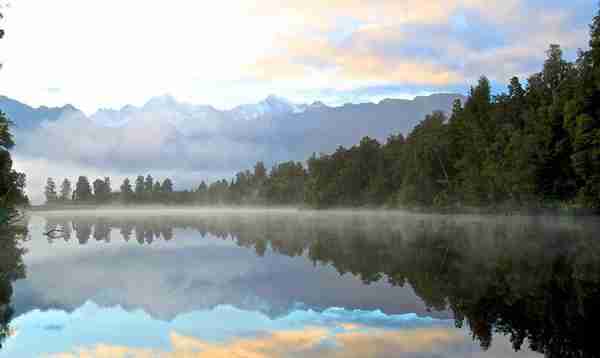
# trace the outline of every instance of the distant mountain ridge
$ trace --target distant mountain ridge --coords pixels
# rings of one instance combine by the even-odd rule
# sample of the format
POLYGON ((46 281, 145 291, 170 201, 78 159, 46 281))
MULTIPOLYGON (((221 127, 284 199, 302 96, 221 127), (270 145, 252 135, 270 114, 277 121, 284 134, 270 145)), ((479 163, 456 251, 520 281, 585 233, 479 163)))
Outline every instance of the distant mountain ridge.
POLYGON ((0 110, 4 111, 14 123, 13 131, 17 143, 13 151, 15 161, 27 174, 31 197, 39 203, 43 200, 42 189, 48 176, 76 178, 81 175, 111 176, 117 178, 124 176, 134 177, 140 173, 154 173, 158 176, 170 176, 182 188, 198 185, 199 180, 221 178, 252 167, 261 160, 267 167, 290 160, 303 162, 314 153, 331 153, 341 146, 348 148, 360 142, 362 137, 367 136, 383 142, 392 134, 407 134, 428 114, 436 110, 450 112, 455 99, 465 100, 460 94, 439 94, 419 97, 412 100, 386 99, 376 103, 348 104, 332 107, 320 102, 309 104, 295 104, 273 95, 256 104, 244 105, 223 112, 211 106, 182 103, 169 96, 155 97, 142 106, 127 105, 119 109, 102 109, 89 116, 72 106, 34 108, 6 97, 0 97, 0 110))
MULTIPOLYGON (((450 111, 454 100, 459 99, 464 101, 465 97, 459 94, 441 93, 427 96, 417 96, 413 100, 399 99, 385 99, 377 103, 346 104, 342 106, 330 106, 318 101, 311 104, 295 104, 284 98, 272 95, 257 103, 240 105, 230 110, 219 110, 209 105, 197 105, 181 102, 168 95, 153 97, 141 107, 127 105, 119 109, 100 109, 88 117, 82 111, 71 105, 59 107, 49 107, 43 106, 35 108, 5 96, 0 96, 0 110, 4 111, 19 130, 31 130, 45 122, 55 122, 66 115, 86 118, 99 125, 107 127, 122 127, 139 118, 159 118, 175 124, 181 124, 192 121, 222 122, 241 121, 255 122, 261 120, 300 119, 307 123, 317 124, 317 122, 325 125, 329 122, 336 122, 347 116, 354 120, 358 116, 369 122, 376 120, 384 127, 377 131, 387 130, 392 132, 407 131, 427 114, 435 110, 450 111), (404 120, 402 122, 394 121, 391 117, 404 120), (398 127, 394 128, 390 122, 394 122, 398 127), (368 118, 376 114, 378 118, 368 118), (325 114, 328 118, 320 118, 325 114)), ((243 128, 247 125, 239 123, 243 128)))
POLYGON ((82 111, 69 104, 61 107, 49 107, 43 106, 35 108, 5 96, 0 96, 0 111, 4 112, 17 128, 22 129, 32 129, 38 126, 44 121, 56 121, 66 114, 85 116, 82 111))

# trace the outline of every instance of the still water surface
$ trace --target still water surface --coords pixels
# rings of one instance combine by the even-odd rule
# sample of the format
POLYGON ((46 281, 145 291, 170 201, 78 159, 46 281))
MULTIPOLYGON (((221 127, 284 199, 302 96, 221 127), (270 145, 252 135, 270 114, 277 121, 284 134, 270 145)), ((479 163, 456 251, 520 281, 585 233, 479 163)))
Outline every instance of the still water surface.
POLYGON ((596 356, 600 313, 600 236, 599 223, 596 219, 416 215, 403 213, 279 211, 177 210, 170 209, 32 213, 26 242, 3 240, 0 261, 0 311, 2 347, 0 357, 447 357, 581 357, 596 356))

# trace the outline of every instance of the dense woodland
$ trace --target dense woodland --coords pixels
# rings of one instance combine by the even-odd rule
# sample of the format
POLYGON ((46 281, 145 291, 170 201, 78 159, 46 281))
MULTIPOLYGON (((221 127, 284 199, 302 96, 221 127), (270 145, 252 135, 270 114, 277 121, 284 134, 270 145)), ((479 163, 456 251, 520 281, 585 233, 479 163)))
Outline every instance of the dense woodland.
MULTIPOLYGON (((571 207, 600 208, 600 13, 590 27, 590 50, 580 52, 575 62, 565 61, 560 45, 550 45, 542 71, 531 75, 523 85, 517 77, 512 78, 505 93, 493 96, 489 79, 481 78, 464 103, 456 102, 450 115, 439 112, 430 114, 405 137, 401 134, 390 136, 384 144, 367 136, 351 148, 340 147, 332 154, 314 154, 304 163, 290 162, 275 165, 268 174, 263 163, 257 163, 253 171, 240 172, 231 180, 220 180, 209 185, 203 182, 191 191, 174 192, 171 180, 156 184, 150 176, 137 178, 134 189, 129 181, 123 183, 119 200, 126 203, 148 203, 152 202, 214 204, 305 205, 313 207, 404 206, 438 207, 507 205, 521 207, 571 207)), ((109 180, 99 179, 93 183, 94 193, 86 177, 79 177, 73 200, 81 202, 103 202, 116 196, 110 193, 109 180)), ((57 198, 49 181, 46 192, 50 202, 57 198)), ((70 197, 60 195, 65 201, 70 197)))

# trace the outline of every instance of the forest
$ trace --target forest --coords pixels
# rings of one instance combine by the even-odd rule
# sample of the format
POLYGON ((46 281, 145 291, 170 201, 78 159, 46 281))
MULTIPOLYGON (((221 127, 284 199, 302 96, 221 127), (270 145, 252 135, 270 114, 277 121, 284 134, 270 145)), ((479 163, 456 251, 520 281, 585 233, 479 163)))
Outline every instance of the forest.
POLYGON ((85 202, 160 203, 250 205, 302 205, 318 208, 343 207, 491 207, 499 205, 514 207, 564 207, 600 209, 600 12, 590 26, 589 50, 580 50, 575 62, 566 61, 559 45, 550 45, 542 70, 530 76, 524 84, 516 76, 511 79, 506 92, 493 96, 491 82, 482 76, 464 103, 457 101, 451 113, 435 112, 429 115, 407 135, 391 134, 385 143, 366 137, 350 148, 339 147, 333 154, 314 153, 306 162, 288 162, 275 165, 269 172, 261 161, 253 169, 237 173, 232 180, 223 179, 209 184, 203 181, 195 188, 184 191, 173 191, 173 181, 155 182, 151 175, 138 177, 133 185, 128 179, 121 185, 119 194, 111 192, 109 178, 96 180, 92 185, 86 177, 80 177, 72 194, 69 180, 64 181, 59 195, 53 180, 49 179, 46 188, 47 202, 64 201, 85 202))

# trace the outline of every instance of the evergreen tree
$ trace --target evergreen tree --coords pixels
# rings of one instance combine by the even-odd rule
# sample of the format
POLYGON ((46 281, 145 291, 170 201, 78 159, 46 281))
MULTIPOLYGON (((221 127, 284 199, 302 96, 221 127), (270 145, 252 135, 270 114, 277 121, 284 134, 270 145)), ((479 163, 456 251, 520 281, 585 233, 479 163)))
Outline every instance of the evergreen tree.
POLYGON ((574 170, 577 176, 579 191, 579 200, 582 205, 600 209, 600 10, 594 18, 590 28, 590 50, 581 54, 577 64, 578 80, 576 95, 566 106, 565 123, 569 132, 573 149, 572 161, 574 170))
POLYGON ((144 200, 148 202, 150 202, 153 198, 154 181, 152 175, 148 174, 145 179, 144 184, 144 200))
POLYGON ((121 199, 124 203, 128 203, 132 201, 133 197, 133 192, 131 184, 129 178, 125 178, 121 186, 120 187, 121 195, 121 199))
POLYGON ((55 203, 58 199, 56 189, 56 185, 53 179, 54 178, 48 178, 47 181, 45 188, 45 192, 46 202, 50 204, 55 203))
POLYGON ((305 183, 307 175, 306 171, 301 163, 290 161, 273 167, 265 184, 265 198, 267 202, 273 204, 286 205, 301 204, 304 199, 304 195, 305 183))
POLYGON ((144 186, 144 191, 147 193, 151 193, 153 190, 153 185, 154 181, 151 175, 149 174, 148 174, 145 179, 144 186))
POLYGON ((200 203, 201 204, 207 204, 208 202, 208 187, 205 181, 202 181, 198 187, 195 194, 196 198, 196 202, 200 203))
POLYGON ((105 177, 104 179, 104 183, 105 195, 109 198, 112 191, 110 177, 105 177))
POLYGON ((14 142, 13 137, 9 129, 9 126, 11 123, 6 116, 1 110, 0 113, 0 148, 8 150, 14 147, 14 142))
POLYGON ((562 57, 562 51, 559 45, 551 45, 542 71, 529 79, 528 96, 529 104, 532 108, 529 120, 536 140, 537 155, 534 159, 536 194, 545 200, 562 201, 573 198, 577 190, 571 157, 572 149, 565 126, 564 110, 568 103, 568 98, 572 96, 574 75, 573 66, 565 61, 562 57))
POLYGON ((96 179, 93 183, 94 199, 98 202, 104 202, 105 200, 105 182, 101 179, 96 179))
POLYGON ((449 163, 448 157, 449 147, 446 122, 446 116, 441 112, 435 112, 415 127, 405 142, 402 158, 404 165, 403 179, 398 199, 401 204, 408 205, 425 205, 444 204, 448 201, 450 178, 448 173, 449 163))
POLYGON ((165 193, 172 193, 173 191, 173 184, 171 180, 172 179, 166 178, 163 182, 161 186, 161 191, 165 193))
POLYGON ((61 185, 60 196, 60 200, 64 202, 71 200, 72 190, 71 182, 67 179, 65 178, 62 183, 61 185))
POLYGON ((156 203, 160 202, 164 202, 166 199, 166 197, 162 192, 161 184, 159 180, 156 180, 153 185, 152 193, 152 197, 151 200, 156 203))
POLYGON ((266 180, 267 176, 267 170, 263 162, 259 161, 260 162, 257 162, 254 168, 254 178, 257 184, 259 185, 261 184, 266 180))
POLYGON ((7 218, 18 215, 16 207, 21 205, 25 206, 29 205, 29 200, 24 192, 25 188, 26 180, 25 174, 17 172, 13 169, 13 163, 10 154, 7 150, 0 149, 0 226, 7 222, 7 218))
POLYGON ((144 184, 144 177, 140 175, 136 178, 135 185, 135 197, 138 202, 144 200, 145 187, 144 184))
POLYGON ((93 196, 91 187, 88 178, 85 176, 80 176, 77 181, 75 190, 73 194, 74 200, 80 202, 84 202, 92 200, 93 196))

